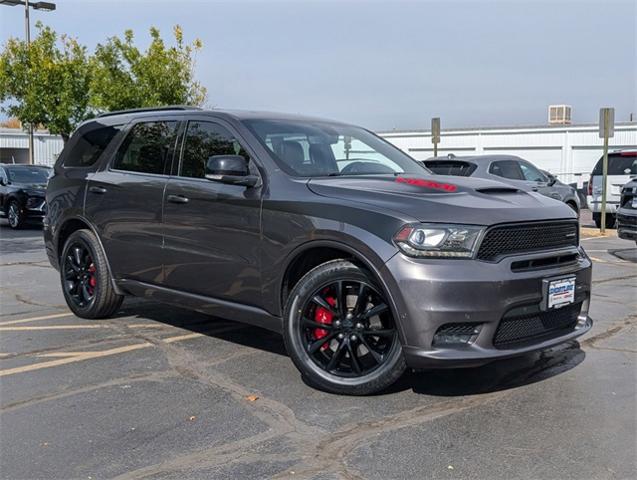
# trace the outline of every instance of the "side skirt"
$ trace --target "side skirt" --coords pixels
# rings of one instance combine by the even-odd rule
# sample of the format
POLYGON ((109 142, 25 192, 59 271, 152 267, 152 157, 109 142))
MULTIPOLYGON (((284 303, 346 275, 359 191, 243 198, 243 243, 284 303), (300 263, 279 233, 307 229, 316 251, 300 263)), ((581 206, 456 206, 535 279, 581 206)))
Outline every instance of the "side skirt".
POLYGON ((266 311, 257 307, 245 305, 215 298, 185 292, 134 280, 126 279, 116 280, 117 287, 132 295, 197 311, 205 314, 256 326, 282 334, 282 319, 272 315, 266 311))

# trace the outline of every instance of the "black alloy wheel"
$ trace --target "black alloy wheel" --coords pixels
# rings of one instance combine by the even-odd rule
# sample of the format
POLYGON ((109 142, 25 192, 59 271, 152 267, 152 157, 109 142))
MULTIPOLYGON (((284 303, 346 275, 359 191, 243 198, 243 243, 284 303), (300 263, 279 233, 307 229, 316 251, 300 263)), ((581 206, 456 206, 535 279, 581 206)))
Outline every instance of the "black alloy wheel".
POLYGON ((364 395, 380 391, 392 384, 401 376, 406 367, 397 325, 392 309, 383 291, 369 271, 346 260, 339 259, 327 262, 306 273, 297 283, 288 297, 284 313, 284 338, 287 351, 296 366, 310 384, 334 393, 364 395))
POLYGON ((77 241, 68 247, 63 264, 63 287, 65 292, 77 307, 84 308, 88 307, 94 299, 97 286, 96 267, 89 249, 82 241, 77 241))
POLYGON ((14 229, 19 229, 24 222, 24 214, 19 204, 16 200, 11 200, 8 209, 7 214, 9 226, 14 229))
POLYGON ((389 307, 376 289, 371 284, 355 281, 341 280, 324 285, 306 299, 300 324, 301 334, 307 354, 319 367, 334 375, 348 377, 365 375, 383 364, 394 343, 398 341, 396 331, 389 307))

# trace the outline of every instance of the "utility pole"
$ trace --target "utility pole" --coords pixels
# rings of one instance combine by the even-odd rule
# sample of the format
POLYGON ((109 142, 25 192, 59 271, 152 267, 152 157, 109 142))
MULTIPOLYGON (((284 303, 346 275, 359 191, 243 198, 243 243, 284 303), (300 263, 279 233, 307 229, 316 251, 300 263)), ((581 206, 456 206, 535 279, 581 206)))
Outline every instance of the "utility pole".
POLYGON ((599 134, 603 139, 603 159, 602 192, 601 215, 600 233, 604 234, 606 226, 606 203, 607 191, 608 169, 608 141, 614 134, 614 108, 600 108, 599 134))
MULTIPOLYGON (((28 48, 30 45, 30 8, 33 8, 37 10, 52 11, 56 9, 56 4, 49 2, 34 2, 30 3, 29 0, 0 0, 0 4, 11 6, 24 5, 25 9, 25 37, 28 48)), ((29 122, 28 129, 28 164, 34 164, 34 140, 33 136, 34 134, 33 125, 29 122)))
MULTIPOLYGON (((30 164, 34 164, 34 133, 33 124, 30 122, 28 126, 28 150, 29 148, 28 157, 29 155, 28 162, 30 164)), ((29 4, 29 0, 25 0, 24 4, 25 8, 25 36, 27 44, 28 49, 30 52, 30 21, 29 4)))
POLYGON ((440 117, 434 117, 431 121, 431 140, 434 146, 433 149, 434 157, 438 157, 438 143, 440 143, 440 117))

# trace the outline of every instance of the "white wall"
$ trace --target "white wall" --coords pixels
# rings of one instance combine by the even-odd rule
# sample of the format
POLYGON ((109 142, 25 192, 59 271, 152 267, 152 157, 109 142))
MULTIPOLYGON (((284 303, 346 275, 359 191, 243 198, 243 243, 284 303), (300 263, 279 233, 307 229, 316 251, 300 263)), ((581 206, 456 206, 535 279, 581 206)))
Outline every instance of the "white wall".
MULTIPOLYGON (((438 152, 439 156, 452 153, 456 156, 482 154, 507 154, 516 155, 531 161, 539 167, 559 176, 561 180, 569 183, 585 181, 602 153, 602 140, 598 135, 598 127, 594 125, 582 126, 470 129, 446 130, 442 132, 438 152)), ((433 147, 430 131, 392 131, 379 134, 417 159, 422 160, 433 156, 433 147)), ((637 149, 637 123, 616 125, 614 137, 609 142, 611 149, 632 147, 637 149)))

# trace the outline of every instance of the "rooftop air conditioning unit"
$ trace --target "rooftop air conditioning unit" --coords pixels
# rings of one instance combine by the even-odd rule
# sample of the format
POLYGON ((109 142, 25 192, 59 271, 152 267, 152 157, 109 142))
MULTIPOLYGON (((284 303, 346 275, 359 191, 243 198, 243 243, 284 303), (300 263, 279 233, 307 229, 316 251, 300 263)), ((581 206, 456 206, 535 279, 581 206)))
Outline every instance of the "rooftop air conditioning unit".
POLYGON ((548 113, 548 121, 550 125, 571 125, 571 105, 550 105, 548 113))

